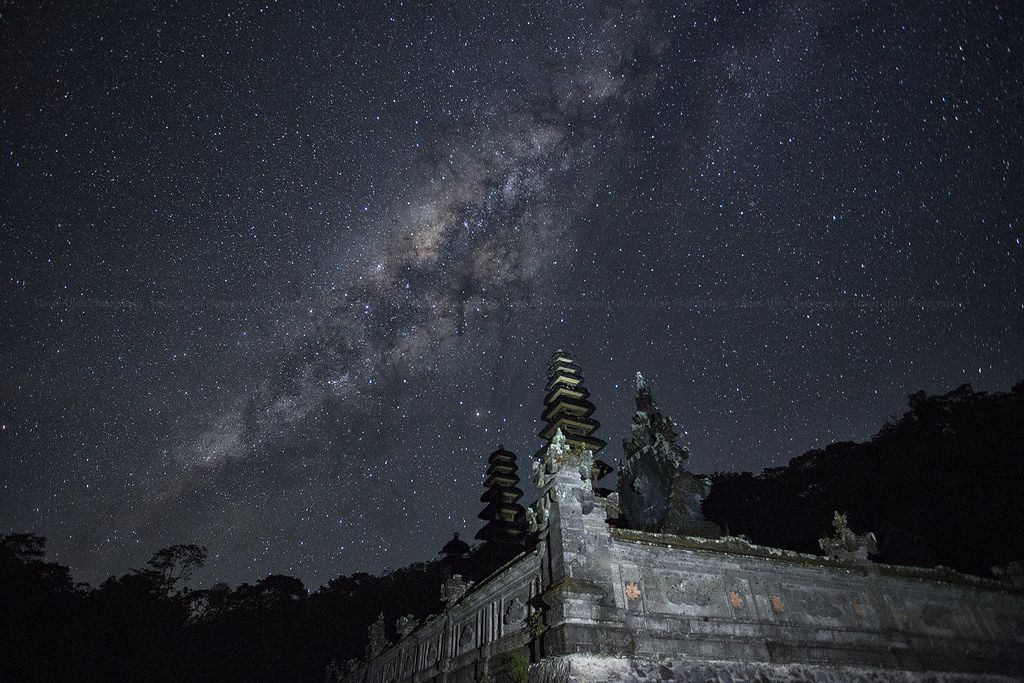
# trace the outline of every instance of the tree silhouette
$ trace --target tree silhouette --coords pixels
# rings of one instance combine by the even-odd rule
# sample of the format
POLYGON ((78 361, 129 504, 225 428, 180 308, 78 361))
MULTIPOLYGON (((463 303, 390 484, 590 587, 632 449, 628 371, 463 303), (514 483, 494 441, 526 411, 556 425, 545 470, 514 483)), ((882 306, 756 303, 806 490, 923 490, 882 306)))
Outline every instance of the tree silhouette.
POLYGON ((846 510, 861 530, 876 532, 880 562, 930 567, 939 564, 977 575, 989 575, 991 567, 1024 560, 1024 471, 1024 383, 1019 383, 1009 392, 978 392, 965 384, 943 395, 911 394, 906 412, 883 426, 875 437, 864 443, 840 442, 796 457, 785 467, 769 469, 757 476, 747 473, 717 473, 703 512, 732 533, 747 534, 755 543, 818 553, 817 539, 829 528, 834 510, 846 510))
POLYGON ((179 544, 162 549, 156 552, 146 563, 151 569, 159 574, 161 583, 165 588, 167 592, 173 591, 179 582, 187 582, 197 568, 201 568, 207 559, 207 547, 190 544, 179 544))

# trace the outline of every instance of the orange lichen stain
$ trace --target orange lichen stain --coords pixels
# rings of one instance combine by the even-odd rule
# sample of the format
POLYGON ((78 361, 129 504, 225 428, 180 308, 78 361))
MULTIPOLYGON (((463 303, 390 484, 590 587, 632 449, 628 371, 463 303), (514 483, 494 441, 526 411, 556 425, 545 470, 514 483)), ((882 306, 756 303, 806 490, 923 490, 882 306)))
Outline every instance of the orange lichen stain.
POLYGON ((771 596, 770 599, 772 609, 775 614, 778 614, 784 612, 784 606, 781 597, 777 596, 771 596))
POLYGON ((850 604, 856 617, 862 621, 865 617, 865 611, 863 606, 856 602, 850 604))
POLYGON ((625 593, 626 597, 630 600, 634 600, 639 598, 641 594, 640 590, 637 583, 633 581, 627 581, 625 585, 625 593))
POLYGON ((738 609, 743 605, 743 601, 739 593, 735 591, 731 591, 729 594, 729 598, 730 604, 734 609, 738 609))

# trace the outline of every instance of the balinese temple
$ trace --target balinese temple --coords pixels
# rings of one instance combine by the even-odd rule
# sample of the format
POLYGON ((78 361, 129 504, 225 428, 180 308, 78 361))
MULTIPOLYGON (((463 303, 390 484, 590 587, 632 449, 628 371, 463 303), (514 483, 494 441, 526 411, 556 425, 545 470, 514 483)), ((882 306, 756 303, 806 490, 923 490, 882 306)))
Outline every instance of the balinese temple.
MULTIPOLYGON (((547 443, 538 451, 536 458, 541 459, 559 428, 570 445, 583 450, 589 449, 595 454, 605 447, 606 442, 594 436, 594 432, 600 427, 600 423, 591 417, 597 407, 588 400, 589 392, 584 385, 580 366, 567 354, 560 350, 553 355, 547 371, 549 378, 545 389, 544 410, 541 417, 546 426, 538 433, 547 443)), ((611 472, 612 468, 607 463, 594 458, 593 479, 594 483, 611 472)))
POLYGON ((517 487, 519 480, 515 454, 499 445, 498 449, 489 456, 488 463, 487 477, 484 483, 486 490, 480 500, 488 504, 477 516, 488 523, 476 533, 475 539, 484 541, 485 546, 519 546, 523 544, 527 530, 525 510, 517 501, 523 496, 523 491, 517 487))

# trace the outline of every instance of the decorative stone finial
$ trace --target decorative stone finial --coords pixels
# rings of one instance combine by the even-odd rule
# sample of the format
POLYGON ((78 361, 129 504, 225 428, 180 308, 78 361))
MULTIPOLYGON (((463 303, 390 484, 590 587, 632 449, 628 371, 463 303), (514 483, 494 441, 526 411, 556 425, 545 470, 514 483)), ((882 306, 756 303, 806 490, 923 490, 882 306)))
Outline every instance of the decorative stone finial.
POLYGON ((366 648, 366 656, 367 660, 372 659, 389 647, 390 644, 385 635, 384 618, 383 612, 381 612, 378 617, 368 628, 368 640, 366 648))
POLYGON ((441 591, 442 601, 449 607, 462 598, 469 588, 471 584, 464 581, 460 574, 455 574, 444 582, 441 591))
POLYGON ((418 624, 418 621, 413 614, 410 614, 399 617, 396 624, 396 629, 399 635, 400 639, 404 639, 415 629, 418 624))
POLYGON ((559 456, 563 455, 568 451, 568 447, 565 436, 560 427, 558 428, 552 440, 548 450, 552 455, 559 456))
POLYGON ((537 479, 538 486, 543 486, 545 482, 549 480, 550 476, 561 470, 566 465, 577 460, 580 453, 567 439, 559 427, 552 438, 548 447, 544 452, 540 475, 537 479))
POLYGON ((834 511, 832 524, 835 532, 833 536, 826 536, 819 539, 819 546, 826 555, 832 558, 850 562, 869 562, 868 556, 877 554, 877 542, 874 533, 856 534, 849 528, 847 514, 834 511))

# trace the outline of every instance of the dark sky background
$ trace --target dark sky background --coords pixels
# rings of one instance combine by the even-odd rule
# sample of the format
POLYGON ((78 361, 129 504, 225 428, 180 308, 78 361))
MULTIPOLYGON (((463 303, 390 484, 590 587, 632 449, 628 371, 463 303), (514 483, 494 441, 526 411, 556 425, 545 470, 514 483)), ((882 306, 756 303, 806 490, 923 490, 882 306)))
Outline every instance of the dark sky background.
POLYGON ((833 441, 868 438, 919 389, 943 393, 962 383, 1002 391, 1024 377, 1024 2, 676 2, 661 4, 336 3, 1 3, 0 15, 0 228, 3 272, 0 531, 35 531, 48 537, 51 556, 90 582, 141 564, 156 549, 174 543, 204 543, 211 553, 200 582, 255 580, 271 572, 292 574, 315 586, 344 572, 381 570, 432 557, 454 530, 473 535, 487 454, 500 442, 525 459, 538 448, 544 368, 551 351, 564 346, 582 363, 614 464, 633 409, 632 375, 639 369, 652 382, 659 404, 681 424, 694 471, 759 470, 833 441))

